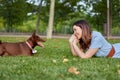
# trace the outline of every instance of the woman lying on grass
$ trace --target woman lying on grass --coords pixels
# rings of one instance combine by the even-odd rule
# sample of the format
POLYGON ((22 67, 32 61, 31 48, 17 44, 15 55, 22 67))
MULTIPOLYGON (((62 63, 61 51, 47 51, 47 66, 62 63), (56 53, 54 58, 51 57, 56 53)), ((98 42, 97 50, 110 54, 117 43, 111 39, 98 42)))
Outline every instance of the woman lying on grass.
POLYGON ((80 21, 76 21, 73 25, 73 30, 74 32, 72 36, 70 37, 69 42, 71 51, 74 56, 79 56, 81 58, 91 58, 93 56, 104 57, 119 58, 120 58, 120 43, 114 44, 112 45, 105 40, 105 38, 101 35, 102 34, 96 31, 91 31, 89 26, 87 22, 84 20, 78 20, 80 21))

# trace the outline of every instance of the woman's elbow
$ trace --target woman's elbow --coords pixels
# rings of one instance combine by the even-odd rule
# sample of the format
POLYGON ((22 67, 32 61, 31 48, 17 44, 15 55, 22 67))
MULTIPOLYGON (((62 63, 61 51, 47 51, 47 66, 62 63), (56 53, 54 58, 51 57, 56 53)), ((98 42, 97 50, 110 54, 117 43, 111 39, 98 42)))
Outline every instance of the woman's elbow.
POLYGON ((79 58, 86 59, 91 58, 91 56, 82 56, 79 58))

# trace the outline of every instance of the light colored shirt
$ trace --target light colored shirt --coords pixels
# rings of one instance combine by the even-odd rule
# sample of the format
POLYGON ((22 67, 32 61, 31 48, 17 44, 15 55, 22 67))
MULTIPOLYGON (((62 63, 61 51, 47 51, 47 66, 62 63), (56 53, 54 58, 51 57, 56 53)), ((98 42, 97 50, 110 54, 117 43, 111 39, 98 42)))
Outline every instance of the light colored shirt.
MULTIPOLYGON (((99 32, 95 31, 93 31, 92 34, 91 44, 89 48, 98 48, 100 49, 96 52, 95 56, 102 57, 106 57, 109 53, 112 48, 112 44, 109 43, 104 37, 105 36, 101 36, 103 35, 99 32)), ((120 58, 120 43, 115 43, 117 44, 113 44, 114 50, 115 48, 115 53, 112 58, 120 58)))

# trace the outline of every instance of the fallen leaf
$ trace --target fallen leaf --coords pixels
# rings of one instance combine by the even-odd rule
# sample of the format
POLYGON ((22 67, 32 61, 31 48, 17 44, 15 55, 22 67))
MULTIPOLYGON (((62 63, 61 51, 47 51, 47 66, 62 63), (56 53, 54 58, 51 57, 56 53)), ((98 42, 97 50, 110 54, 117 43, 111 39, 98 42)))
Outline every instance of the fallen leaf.
POLYGON ((76 61, 76 58, 73 58, 74 61, 76 61))
POLYGON ((78 75, 76 74, 80 74, 79 70, 78 72, 77 69, 78 68, 70 67, 68 70, 68 72, 78 75))
POLYGON ((63 61, 63 63, 68 62, 68 59, 64 58, 63 61))
POLYGON ((22 61, 25 62, 25 60, 22 61))
POLYGON ((52 60, 53 64, 54 63, 58 62, 56 60, 52 60))
POLYGON ((117 66, 120 67, 120 64, 117 66))
POLYGON ((120 70, 116 71, 119 73, 117 74, 120 74, 120 70))

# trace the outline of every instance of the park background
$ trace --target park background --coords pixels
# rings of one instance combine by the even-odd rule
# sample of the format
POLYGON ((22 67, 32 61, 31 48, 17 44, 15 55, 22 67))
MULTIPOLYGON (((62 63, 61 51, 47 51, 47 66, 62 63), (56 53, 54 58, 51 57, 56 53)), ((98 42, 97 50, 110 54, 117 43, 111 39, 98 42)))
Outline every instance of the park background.
MULTIPOLYGON (((117 38, 119 38, 120 34, 120 0, 0 0, 0 40, 3 42, 19 42, 26 41, 27 38, 31 35, 34 30, 41 36, 45 36, 44 38, 47 42, 43 43, 45 47, 44 48, 36 47, 34 48, 38 51, 37 52, 34 56, 12 56, 0 57, 0 80, 120 80, 120 59, 112 58, 95 57, 88 59, 80 59, 82 58, 72 56, 71 52, 70 51, 68 39, 59 37, 60 36, 69 36, 73 33, 72 30, 72 25, 74 21, 78 20, 83 19, 89 22, 90 26, 93 30, 100 31, 104 36, 109 38, 117 36, 117 38), (70 72, 70 69, 73 69, 73 72, 70 72), (51 39, 45 39, 47 38, 53 38, 51 39), (52 37, 55 35, 57 37, 52 37)), ((112 39, 108 39, 106 40, 112 44, 119 42, 120 42, 120 39, 112 39)))
POLYGON ((51 36, 55 34, 56 35, 60 35, 60 34, 64 35, 71 34, 72 32, 72 24, 77 20, 83 19, 89 22, 90 26, 92 30, 100 31, 104 36, 119 36, 120 34, 120 3, 119 5, 120 1, 118 0, 0 0, 0 34, 4 34, 7 33, 11 34, 12 33, 17 34, 24 33, 28 34, 36 30, 38 34, 41 34, 46 36, 51 35, 51 36))

